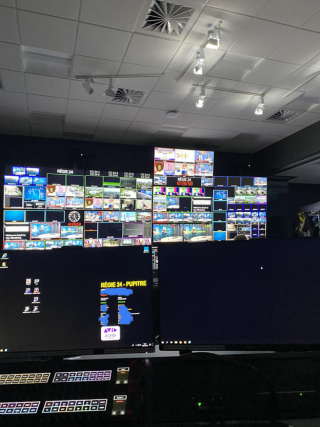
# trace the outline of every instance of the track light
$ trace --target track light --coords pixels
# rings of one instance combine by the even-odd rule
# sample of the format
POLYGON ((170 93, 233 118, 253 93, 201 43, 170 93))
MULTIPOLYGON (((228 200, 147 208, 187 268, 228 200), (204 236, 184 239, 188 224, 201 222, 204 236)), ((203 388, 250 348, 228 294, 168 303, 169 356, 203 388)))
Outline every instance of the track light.
POLYGON ((82 85, 85 89, 88 94, 91 95, 93 92, 94 94, 93 86, 94 82, 93 79, 86 79, 83 83, 82 85))
POLYGON ((110 78, 110 80, 108 88, 104 93, 103 95, 105 96, 114 97, 116 92, 115 90, 114 83, 114 79, 112 78, 110 78))
POLYGON ((205 44, 204 47, 213 49, 217 50, 220 46, 221 38, 220 33, 220 29, 217 27, 216 26, 213 30, 209 30, 208 33, 208 39, 205 44))
POLYGON ((255 114, 258 115, 263 115, 264 111, 264 107, 265 103, 264 99, 264 95, 261 95, 260 98, 260 102, 257 107, 255 111, 255 114))
POLYGON ((195 75, 196 74, 201 75, 203 74, 203 69, 205 61, 204 49, 202 48, 201 47, 199 51, 198 51, 196 59, 196 63, 193 71, 195 75))
POLYGON ((203 87, 201 87, 201 92, 199 97, 196 103, 196 107, 199 108, 203 108, 205 100, 206 95, 205 94, 205 88, 203 87))

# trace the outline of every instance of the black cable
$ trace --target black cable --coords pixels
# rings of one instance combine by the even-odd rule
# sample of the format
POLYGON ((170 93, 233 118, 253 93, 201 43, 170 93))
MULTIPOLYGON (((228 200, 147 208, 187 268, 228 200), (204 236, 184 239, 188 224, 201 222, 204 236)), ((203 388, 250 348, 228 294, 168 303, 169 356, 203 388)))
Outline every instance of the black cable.
POLYGON ((260 370, 252 365, 241 362, 218 355, 214 353, 204 352, 198 352, 194 353, 188 353, 181 356, 181 357, 200 356, 210 356, 208 357, 234 364, 242 367, 248 369, 254 370, 258 375, 264 379, 268 386, 270 390, 270 404, 271 412, 270 423, 277 423, 278 418, 279 414, 279 403, 278 399, 277 394, 274 387, 271 383, 266 375, 260 370))

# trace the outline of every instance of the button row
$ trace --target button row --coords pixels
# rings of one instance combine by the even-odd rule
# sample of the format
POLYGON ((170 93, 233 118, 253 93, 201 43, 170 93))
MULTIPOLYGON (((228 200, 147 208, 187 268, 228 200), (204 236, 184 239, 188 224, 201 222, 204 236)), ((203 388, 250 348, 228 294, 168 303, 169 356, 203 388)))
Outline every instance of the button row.
POLYGON ((40 402, 34 402, 30 401, 32 402, 8 402, 0 403, 0 415, 13 414, 32 414, 37 413, 38 410, 40 405, 40 402))

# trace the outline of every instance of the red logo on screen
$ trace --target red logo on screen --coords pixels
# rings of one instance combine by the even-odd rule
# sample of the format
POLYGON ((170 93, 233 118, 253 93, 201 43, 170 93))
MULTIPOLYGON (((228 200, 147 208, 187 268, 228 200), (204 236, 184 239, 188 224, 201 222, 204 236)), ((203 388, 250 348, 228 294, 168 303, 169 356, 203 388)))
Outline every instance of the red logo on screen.
POLYGON ((179 186, 193 186, 193 182, 191 181, 186 182, 188 181, 178 181, 177 184, 179 186))
POLYGON ((81 223, 68 223, 68 226, 81 226, 81 223))

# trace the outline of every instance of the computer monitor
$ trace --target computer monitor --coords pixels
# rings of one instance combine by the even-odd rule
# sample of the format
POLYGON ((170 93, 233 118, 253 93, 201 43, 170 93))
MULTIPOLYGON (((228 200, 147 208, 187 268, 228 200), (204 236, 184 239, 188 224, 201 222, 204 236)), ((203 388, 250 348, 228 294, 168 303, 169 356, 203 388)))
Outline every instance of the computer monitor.
POLYGON ((65 354, 101 352, 154 351, 153 340, 151 248, 140 245, 133 247, 129 258, 126 253, 127 249, 123 247, 92 249, 85 251, 71 246, 58 251, 1 251, 0 256, 0 357, 33 354, 55 354, 61 352, 65 354))
POLYGON ((284 351, 320 349, 319 327, 320 323, 320 297, 318 257, 319 239, 305 239, 271 240, 259 239, 255 240, 187 245, 178 243, 174 245, 163 244, 158 247, 159 265, 166 268, 159 268, 160 309, 160 349, 165 350, 266 350, 284 351))

